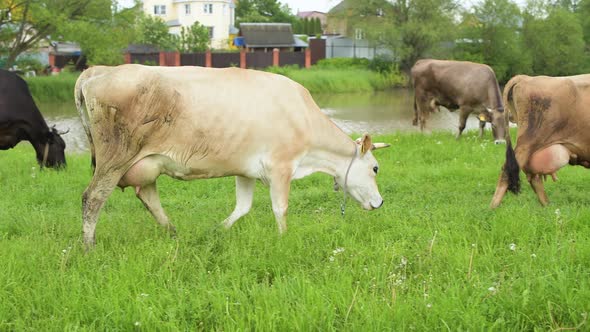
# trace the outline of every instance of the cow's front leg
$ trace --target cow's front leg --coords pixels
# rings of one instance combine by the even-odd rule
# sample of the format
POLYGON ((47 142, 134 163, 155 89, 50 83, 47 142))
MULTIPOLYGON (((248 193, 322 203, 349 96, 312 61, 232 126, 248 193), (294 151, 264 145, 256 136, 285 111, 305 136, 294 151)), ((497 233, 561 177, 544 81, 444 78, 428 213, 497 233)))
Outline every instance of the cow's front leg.
POLYGON ((157 191, 156 182, 151 184, 145 185, 140 187, 136 187, 136 195, 160 225, 170 232, 173 237, 176 233, 176 230, 174 225, 170 223, 168 218, 163 209, 161 205, 160 199, 157 191))
POLYGON ((458 131, 456 135, 456 139, 459 139, 466 126, 466 122, 468 117, 471 113, 473 111, 471 108, 465 107, 461 107, 459 110, 459 124, 458 131))
POLYGON ((483 138, 484 130, 487 122, 485 121, 481 121, 480 119, 479 124, 479 137, 480 139, 483 138))
POLYGON ((236 205, 234 210, 229 217, 225 219, 222 223, 225 228, 229 228, 240 218, 249 212, 252 205, 254 191, 255 187, 255 183, 256 179, 246 178, 247 177, 236 176, 236 205))
POLYGON ((540 203, 544 206, 546 206, 549 202, 548 198, 544 189, 543 179, 540 174, 537 174, 533 175, 528 175, 529 177, 529 181, 533 189, 537 196, 540 203))
POLYGON ((287 229, 286 218, 288 206, 288 199, 290 190, 291 174, 290 170, 285 169, 274 173, 270 182, 270 191, 273 211, 275 216, 278 228, 280 234, 283 234, 287 229))

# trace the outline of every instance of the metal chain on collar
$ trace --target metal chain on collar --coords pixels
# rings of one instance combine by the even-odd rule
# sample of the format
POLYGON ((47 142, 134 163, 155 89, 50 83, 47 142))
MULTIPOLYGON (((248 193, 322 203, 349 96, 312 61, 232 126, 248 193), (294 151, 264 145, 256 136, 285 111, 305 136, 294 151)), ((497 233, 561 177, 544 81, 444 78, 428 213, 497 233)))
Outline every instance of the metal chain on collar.
POLYGON ((343 190, 343 199, 341 205, 341 214, 344 218, 345 213, 347 193, 347 182, 349 173, 352 165, 355 159, 357 158, 358 154, 358 149, 355 143, 355 153, 349 164, 346 172, 345 175, 343 190))
POLYGON ((46 167, 47 160, 48 156, 49 145, 48 141, 45 145, 43 156, 42 162, 41 164, 41 168, 46 167))

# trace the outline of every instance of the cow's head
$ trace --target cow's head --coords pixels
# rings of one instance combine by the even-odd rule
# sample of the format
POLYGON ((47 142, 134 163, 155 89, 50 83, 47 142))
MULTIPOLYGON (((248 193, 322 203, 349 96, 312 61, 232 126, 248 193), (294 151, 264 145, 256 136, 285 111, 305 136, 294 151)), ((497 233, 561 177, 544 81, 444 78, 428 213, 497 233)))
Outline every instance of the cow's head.
POLYGON ((380 143, 372 143, 370 136, 365 134, 363 137, 356 140, 357 150, 355 157, 350 162, 347 166, 348 171, 342 175, 335 177, 335 181, 338 187, 342 188, 354 198, 365 209, 370 210, 378 208, 383 204, 383 200, 379 192, 376 182, 376 176, 379 170, 379 166, 371 151, 373 150, 386 147, 390 144, 380 143))
POLYGON ((489 109, 487 108, 479 114, 479 120, 485 122, 490 122, 492 126, 492 131, 494 138, 494 144, 503 144, 506 142, 505 138, 507 127, 504 110, 500 108, 501 109, 489 109))
POLYGON ((43 149, 42 155, 40 160, 38 160, 41 166, 44 167, 58 168, 66 166, 65 151, 64 153, 66 144, 60 135, 67 133, 58 131, 55 127, 51 127, 47 135, 47 142, 43 149))

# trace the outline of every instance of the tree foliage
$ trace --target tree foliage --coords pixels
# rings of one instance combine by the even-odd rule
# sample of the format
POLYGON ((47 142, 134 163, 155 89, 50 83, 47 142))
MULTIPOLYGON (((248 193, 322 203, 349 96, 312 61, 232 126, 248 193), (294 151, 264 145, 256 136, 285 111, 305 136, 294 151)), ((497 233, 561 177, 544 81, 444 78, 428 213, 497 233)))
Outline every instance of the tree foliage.
POLYGON ((457 59, 464 60, 474 60, 488 64, 494 69, 497 77, 500 81, 507 81, 513 73, 530 73, 531 55, 523 48, 520 29, 521 15, 518 5, 508 0, 486 0, 470 11, 464 12, 459 36, 455 41, 457 45, 454 54, 457 59))
POLYGON ((123 63, 123 56, 122 52, 133 39, 135 32, 134 28, 136 19, 138 15, 138 8, 134 8, 126 9, 119 11, 113 8, 112 15, 105 13, 103 19, 85 20, 74 20, 67 24, 62 25, 58 30, 61 40, 77 42, 87 60, 88 64, 114 65, 123 63))
POLYGON ((418 58, 429 56, 443 56, 451 50, 441 47, 442 42, 452 40, 454 25, 454 17, 457 6, 455 0, 369 0, 363 1, 345 0, 344 9, 339 13, 332 14, 349 21, 348 32, 351 36, 354 31, 361 30, 363 35, 375 44, 389 47, 396 56, 400 63, 402 69, 408 70, 418 58))
POLYGON ((0 0, 0 51, 6 55, 5 67, 11 66, 19 55, 38 46, 43 41, 51 39, 59 39, 58 34, 62 28, 75 22, 85 21, 90 22, 101 22, 111 19, 111 0, 0 0))
POLYGON ((524 30, 525 46, 534 54, 533 61, 533 71, 536 73, 541 73, 552 76, 563 76, 581 73, 585 64, 584 41, 581 23, 576 19, 575 14, 564 9, 558 8, 551 11, 546 18, 536 18, 529 15, 525 21, 524 30))
POLYGON ((180 36, 177 37, 176 48, 179 52, 201 52, 206 50, 209 46, 210 41, 209 37, 209 33, 207 28, 199 23, 200 22, 196 22, 188 28, 182 27, 181 30, 180 36))
POLYGON ((169 34, 169 29, 164 20, 159 17, 148 15, 142 15, 138 21, 136 28, 136 34, 135 43, 155 46, 163 50, 175 50, 177 43, 173 35, 169 34))
POLYGON ((297 34, 305 34, 311 36, 323 33, 322 32, 322 28, 320 18, 303 18, 296 20, 293 24, 293 32, 297 34))
POLYGON ((291 9, 286 4, 282 5, 276 0, 240 0, 237 4, 235 12, 236 18, 236 23, 239 27, 239 23, 268 23, 272 22, 277 23, 295 23, 296 17, 291 13, 291 9))

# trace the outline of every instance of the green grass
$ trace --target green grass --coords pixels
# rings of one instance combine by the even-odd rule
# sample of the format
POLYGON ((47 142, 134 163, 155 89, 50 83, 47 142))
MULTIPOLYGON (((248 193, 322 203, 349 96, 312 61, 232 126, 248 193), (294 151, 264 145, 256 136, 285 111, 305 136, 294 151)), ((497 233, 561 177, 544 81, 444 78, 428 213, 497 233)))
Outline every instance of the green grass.
POLYGON ((381 166, 378 182, 386 204, 379 210, 368 212, 349 200, 345 218, 338 215, 342 194, 331 191, 331 177, 319 174, 292 183, 287 234, 278 237, 267 188, 257 184, 253 210, 228 232, 217 226, 234 208, 234 179, 228 178, 182 182, 163 177, 158 182, 163 205, 179 232, 177 240, 168 238, 130 190, 114 192, 103 209, 97 229, 97 249, 84 255, 81 239, 81 194, 91 178, 88 155, 69 154, 67 171, 39 171, 31 147, 24 144, 0 154, 0 189, 0 330, 62 331, 121 330, 260 330, 264 331, 313 330, 377 331, 382 330, 543 330, 579 327, 582 331, 589 328, 586 318, 590 308, 590 213, 588 193, 589 172, 569 166, 560 172, 560 182, 545 185, 552 203, 542 209, 528 185, 520 196, 508 195, 497 211, 488 209, 504 154, 504 146, 496 146, 470 132, 457 142, 450 133, 387 135, 376 139, 393 143, 390 149, 375 152, 381 166))
MULTIPOLYGON (((290 67, 276 67, 267 69, 268 71, 284 75, 296 81, 304 86, 312 93, 334 93, 357 92, 371 92, 405 86, 406 80, 401 74, 396 72, 390 73, 380 73, 364 69, 355 68, 351 69, 318 68, 306 69, 301 69, 290 67)), ((74 102, 74 88, 79 73, 70 73, 64 72, 56 76, 43 76, 27 78, 29 89, 37 102, 74 102)))
POLYGON ((404 86, 406 79, 400 74, 396 72, 392 73, 381 73, 359 68, 345 69, 319 68, 313 67, 310 69, 300 69, 289 67, 274 67, 267 70, 269 71, 287 76, 305 87, 312 93, 334 93, 357 92, 370 92, 404 86))
POLYGON ((63 72, 56 76, 42 76, 26 78, 31 93, 37 102, 69 102, 74 100, 74 90, 76 81, 80 73, 75 73, 63 72))

